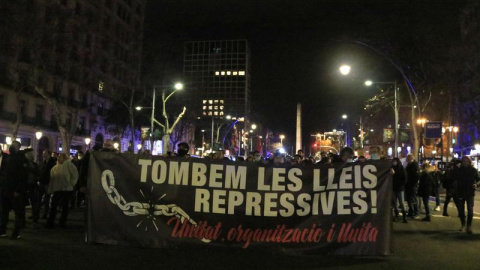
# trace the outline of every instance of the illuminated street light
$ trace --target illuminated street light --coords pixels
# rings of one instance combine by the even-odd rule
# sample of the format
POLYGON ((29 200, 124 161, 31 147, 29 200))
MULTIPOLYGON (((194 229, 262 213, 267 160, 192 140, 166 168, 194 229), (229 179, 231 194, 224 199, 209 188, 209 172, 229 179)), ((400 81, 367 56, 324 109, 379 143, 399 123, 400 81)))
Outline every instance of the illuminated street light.
POLYGON ((43 135, 44 134, 40 131, 37 131, 35 134, 37 140, 40 140, 43 135))
POLYGON ((114 144, 114 148, 117 149, 118 149, 119 145, 119 143, 115 142, 114 144))
POLYGON ((424 118, 420 118, 418 119, 417 120, 417 124, 422 125, 423 128, 424 124, 428 121, 424 118))
POLYGON ((475 144, 474 146, 476 151, 478 152, 476 153, 480 152, 480 144, 475 144))
POLYGON ((142 107, 140 106, 138 106, 134 108, 138 111, 142 110, 142 107))
MULTIPOLYGON (((153 94, 151 111, 150 124, 150 142, 152 154, 153 154, 153 141, 154 127, 154 123, 162 127, 163 131, 163 146, 162 148, 164 153, 170 150, 169 137, 178 122, 178 120, 182 117, 186 110, 186 107, 184 107, 182 112, 178 115, 171 127, 167 118, 165 120, 163 124, 155 119, 155 110, 156 88, 160 86, 153 86, 153 94)), ((183 83, 176 83, 174 86, 174 90, 167 96, 165 87, 162 92, 162 105, 164 119, 168 117, 165 108, 166 108, 166 104, 170 97, 176 93, 176 91, 183 89, 183 83)), ((213 128, 212 133, 213 135, 213 128)))
POLYGON ((370 80, 366 80, 368 81, 365 81, 365 85, 368 86, 370 86, 374 83, 370 80))
POLYGON ((183 88, 183 84, 181 83, 176 83, 174 87, 175 87, 176 90, 182 90, 183 88))
POLYGON ((347 119, 349 117, 345 114, 343 114, 342 117, 342 119, 347 119))
POLYGON ((86 137, 85 140, 85 144, 88 146, 90 144, 91 140, 89 137, 86 137))
POLYGON ((229 115, 227 115, 226 118, 228 120, 230 120, 232 117, 229 115))
POLYGON ((341 74, 344 75, 348 75, 350 73, 351 67, 347 65, 342 65, 339 69, 341 74))
POLYGON ((142 144, 137 144, 137 150, 141 150, 142 148, 142 144))
POLYGON ((282 134, 278 137, 281 139, 281 145, 283 148, 283 140, 285 137, 286 136, 282 134))

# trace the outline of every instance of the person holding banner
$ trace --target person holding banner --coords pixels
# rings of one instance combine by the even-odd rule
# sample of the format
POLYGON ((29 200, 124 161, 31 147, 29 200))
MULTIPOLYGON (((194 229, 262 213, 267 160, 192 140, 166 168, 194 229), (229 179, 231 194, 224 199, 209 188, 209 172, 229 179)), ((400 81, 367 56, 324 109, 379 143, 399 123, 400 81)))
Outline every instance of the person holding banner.
POLYGON ((189 150, 189 145, 187 143, 183 142, 177 145, 177 152, 176 156, 178 157, 187 158, 190 156, 188 154, 189 150))
POLYGON ((475 191, 478 186, 480 179, 477 170, 473 166, 471 161, 469 157, 463 156, 461 160, 461 167, 457 171, 456 180, 457 178, 457 186, 456 190, 458 201, 457 206, 460 220, 462 226, 460 230, 463 230, 465 223, 465 203, 467 206, 467 226, 466 231, 468 234, 472 234, 472 225, 473 215, 474 199, 475 191))
POLYGON ((401 208, 404 223, 407 223, 406 217, 406 213, 404 203, 404 193, 405 185, 407 182, 406 174, 405 170, 400 161, 399 158, 394 158, 392 162, 393 175, 392 176, 393 184, 393 188, 392 205, 394 209, 394 221, 398 221, 399 211, 397 201, 400 205, 400 210, 401 208))

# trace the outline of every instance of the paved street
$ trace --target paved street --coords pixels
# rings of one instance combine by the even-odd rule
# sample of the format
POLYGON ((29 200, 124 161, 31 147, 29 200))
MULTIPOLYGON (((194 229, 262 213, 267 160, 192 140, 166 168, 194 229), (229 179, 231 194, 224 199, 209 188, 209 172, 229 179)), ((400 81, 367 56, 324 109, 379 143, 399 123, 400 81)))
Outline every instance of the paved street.
MULTIPOLYGON (((435 267, 442 269, 478 269, 478 259, 480 247, 480 216, 478 212, 480 205, 480 196, 477 196, 477 213, 474 222, 474 235, 458 232, 459 222, 452 204, 449 212, 451 217, 443 217, 440 212, 434 212, 432 222, 428 223, 412 219, 408 224, 394 223, 394 255, 390 257, 370 258, 337 257, 327 256, 283 256, 255 250, 197 248, 161 249, 147 249, 134 247, 84 244, 83 223, 83 210, 73 210, 69 229, 48 230, 43 227, 44 220, 39 228, 33 228, 30 220, 27 221, 27 227, 23 232, 23 238, 19 240, 0 239, 0 269, 158 269, 266 269, 315 269, 319 268, 346 269, 429 269, 435 267)), ((434 202, 429 207, 434 208, 434 202)))

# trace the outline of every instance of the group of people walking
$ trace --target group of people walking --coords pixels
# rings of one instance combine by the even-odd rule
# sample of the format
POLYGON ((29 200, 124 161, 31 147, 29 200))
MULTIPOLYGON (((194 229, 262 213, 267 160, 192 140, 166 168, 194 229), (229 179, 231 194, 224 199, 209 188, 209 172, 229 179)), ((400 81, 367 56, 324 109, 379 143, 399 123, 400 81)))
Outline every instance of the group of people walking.
POLYGON ((446 189, 446 196, 443 208, 443 216, 448 216, 448 205, 452 198, 456 206, 461 224, 460 230, 465 230, 468 234, 472 233, 473 208, 475 191, 480 180, 478 172, 473 166, 469 157, 465 156, 458 160, 454 160, 448 164, 448 168, 443 172, 439 171, 435 166, 426 162, 420 167, 414 156, 410 154, 406 157, 407 164, 405 169, 398 158, 394 158, 392 162, 393 198, 392 206, 394 213, 394 221, 398 220, 399 214, 397 203, 399 203, 404 222, 407 222, 407 217, 416 218, 419 214, 422 203, 425 211, 425 216, 422 221, 431 222, 431 211, 429 207, 429 201, 431 196, 435 197, 436 204, 435 211, 441 211, 439 192, 440 185, 446 189), (404 207, 403 194, 408 206, 408 214, 404 207), (467 215, 465 215, 465 205, 467 209, 467 215))
POLYGON ((17 239, 21 237, 20 232, 25 225, 26 206, 31 204, 32 212, 31 218, 37 225, 40 218, 47 220, 46 227, 52 229, 55 225, 55 221, 58 207, 61 205, 62 210, 60 218, 58 223, 60 227, 65 227, 69 209, 69 203, 79 177, 78 170, 80 163, 78 159, 74 162, 70 157, 63 153, 58 155, 58 157, 54 157, 51 151, 47 150, 43 151, 43 161, 38 165, 34 160, 35 158, 33 149, 28 149, 20 150, 21 145, 17 140, 11 143, 8 154, 0 152, 0 237, 7 237, 7 227, 9 220, 9 214, 13 210, 15 217, 14 229, 10 235, 12 239, 17 239), (43 216, 40 215, 43 207, 43 216))

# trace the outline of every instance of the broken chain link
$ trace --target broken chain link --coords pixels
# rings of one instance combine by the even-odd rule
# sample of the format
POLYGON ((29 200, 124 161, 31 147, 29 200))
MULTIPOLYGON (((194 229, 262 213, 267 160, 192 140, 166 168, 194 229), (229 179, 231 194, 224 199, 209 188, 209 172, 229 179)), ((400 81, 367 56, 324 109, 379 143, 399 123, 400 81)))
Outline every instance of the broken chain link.
POLYGON ((130 202, 127 203, 123 196, 121 195, 115 187, 115 181, 113 173, 110 169, 103 171, 101 176, 102 186, 112 204, 116 205, 123 211, 125 215, 132 216, 140 215, 151 216, 175 216, 179 218, 183 224, 185 220, 196 226, 198 224, 193 220, 192 220, 186 212, 181 208, 174 204, 154 204, 150 203, 130 202))

